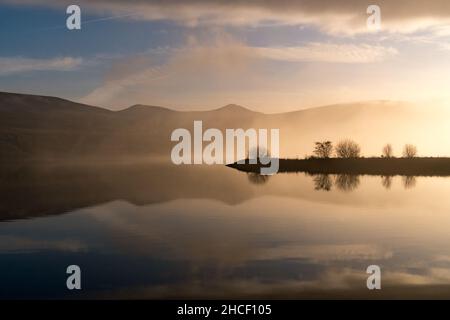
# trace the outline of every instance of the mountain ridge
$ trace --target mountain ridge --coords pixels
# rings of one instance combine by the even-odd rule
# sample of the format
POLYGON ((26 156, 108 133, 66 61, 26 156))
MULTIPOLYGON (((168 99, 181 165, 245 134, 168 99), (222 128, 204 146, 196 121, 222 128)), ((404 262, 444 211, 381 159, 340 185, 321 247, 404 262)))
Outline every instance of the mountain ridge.
POLYGON ((373 103, 381 103, 385 104, 398 103, 409 103, 405 101, 379 100, 356 101, 348 103, 330 104, 305 108, 290 111, 273 113, 265 113, 253 110, 238 104, 231 103, 217 108, 202 110, 178 110, 162 106, 143 104, 135 104, 119 110, 113 110, 106 108, 79 102, 55 96, 10 92, 0 91, 0 112, 6 97, 15 98, 21 98, 23 99, 28 98, 36 101, 40 100, 42 101, 73 104, 82 107, 93 108, 104 111, 115 113, 121 113, 129 111, 149 109, 149 110, 179 112, 209 112, 218 111, 249 112, 266 115, 272 115, 291 114, 299 112, 312 111, 317 111, 328 108, 345 107, 349 105, 361 105, 361 106, 373 103))
POLYGON ((387 143, 392 143, 398 156, 404 144, 409 143, 417 144, 420 155, 430 156, 437 155, 441 156, 450 155, 450 143, 445 139, 450 133, 443 114, 416 110, 409 103, 381 100, 332 105, 276 114, 265 114, 234 104, 207 111, 179 111, 157 106, 135 105, 123 110, 117 111, 86 105, 55 97, 0 92, 0 158, 4 159, 94 157, 140 157, 150 155, 170 155, 171 149, 175 143, 170 140, 171 133, 178 128, 192 129, 194 120, 201 120, 204 128, 215 128, 222 130, 229 128, 280 129, 280 156, 285 157, 302 157, 311 153, 315 141, 328 140, 335 142, 348 138, 356 140, 362 147, 364 156, 379 155, 383 146, 387 143))

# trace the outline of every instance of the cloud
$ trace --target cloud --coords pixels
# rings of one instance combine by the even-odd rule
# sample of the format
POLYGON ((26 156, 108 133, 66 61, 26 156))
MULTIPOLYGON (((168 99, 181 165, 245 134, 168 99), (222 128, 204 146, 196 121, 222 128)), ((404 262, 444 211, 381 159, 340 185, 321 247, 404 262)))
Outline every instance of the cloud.
POLYGON ((397 50, 391 47, 387 48, 382 46, 374 46, 365 44, 359 45, 344 45, 324 43, 310 43, 305 46, 289 47, 276 47, 256 48, 257 52, 263 57, 275 60, 295 62, 300 62, 304 61, 317 62, 344 63, 368 63, 382 61, 399 53, 397 50))
MULTIPOLYGON (((368 32, 366 25, 367 15, 366 10, 369 3, 358 0, 343 0, 339 1, 323 0, 269 0, 265 1, 247 0, 174 0, 170 1, 156 0, 134 0, 125 2, 120 0, 101 0, 93 1, 81 0, 77 3, 84 9, 104 15, 109 14, 117 16, 133 14, 124 18, 144 19, 151 20, 166 19, 189 25, 256 25, 266 23, 288 24, 292 25, 305 24, 315 25, 327 32, 352 34, 368 32)), ((392 32, 413 32, 418 30, 448 25, 450 21, 450 2, 446 0, 378 0, 377 4, 382 8, 382 26, 384 30, 392 32)), ((4 3, 57 6, 62 7, 61 2, 54 0, 0 0, 4 3)))
POLYGON ((36 71, 72 71, 78 68, 82 63, 82 58, 77 58, 67 57, 47 59, 38 59, 15 57, 0 57, 0 76, 24 73, 36 71))
POLYGON ((170 105, 165 98, 169 97, 174 98, 181 95, 200 95, 206 91, 214 91, 219 88, 223 89, 240 85, 244 79, 239 80, 244 74, 248 75, 255 58, 250 48, 233 40, 218 40, 214 45, 200 45, 191 39, 189 46, 179 49, 168 50, 162 54, 165 58, 165 63, 159 64, 160 55, 158 51, 155 55, 153 51, 146 55, 128 57, 115 63, 105 77, 104 83, 81 100, 86 103, 105 106, 127 106, 134 102, 151 101, 159 104, 170 105))
MULTIPOLYGON (((252 96, 251 92, 260 92, 256 95, 261 96, 265 88, 271 88, 272 95, 277 86, 273 73, 266 70, 277 63, 282 62, 294 64, 290 70, 300 70, 301 66, 295 66, 300 62, 313 62, 366 64, 387 59, 397 54, 396 49, 367 45, 351 45, 323 43, 310 43, 303 46, 287 47, 255 47, 249 46, 225 35, 221 35, 211 44, 201 44, 193 37, 186 47, 174 49, 156 50, 147 54, 126 58, 116 62, 105 76, 104 82, 80 100, 84 103, 116 108, 147 101, 164 106, 177 106, 173 103, 184 105, 190 103, 192 107, 197 107, 212 99, 209 94, 214 95, 214 101, 223 99, 223 103, 231 102, 226 96, 233 95, 235 99, 240 92, 247 92, 247 96, 252 96), (165 57, 165 63, 159 64, 161 57, 165 57)), ((292 83, 287 77, 284 81, 292 83)))

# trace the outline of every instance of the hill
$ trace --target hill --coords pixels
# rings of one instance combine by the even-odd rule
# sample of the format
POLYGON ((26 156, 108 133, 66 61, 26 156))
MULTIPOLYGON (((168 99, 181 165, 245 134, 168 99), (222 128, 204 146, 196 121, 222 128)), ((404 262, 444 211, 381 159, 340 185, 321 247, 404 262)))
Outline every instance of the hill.
POLYGON ((450 155, 450 143, 447 138, 450 132, 446 120, 447 114, 443 110, 430 111, 430 108, 418 108, 403 102, 375 101, 335 105, 277 114, 262 114, 237 105, 229 105, 215 110, 182 112, 156 106, 136 105, 120 111, 113 111, 53 97, 7 93, 0 93, 0 158, 9 160, 26 159, 82 158, 137 157, 159 155, 169 156, 173 144, 170 140, 170 133, 177 128, 192 129, 194 120, 202 120, 205 128, 218 128, 223 130, 227 128, 280 128, 281 157, 302 157, 311 153, 314 141, 325 140, 337 141, 346 138, 352 138, 361 144, 363 154, 367 156, 377 156, 385 143, 392 143, 398 156, 404 143, 413 143, 417 145, 420 155, 433 156, 441 156, 450 155))

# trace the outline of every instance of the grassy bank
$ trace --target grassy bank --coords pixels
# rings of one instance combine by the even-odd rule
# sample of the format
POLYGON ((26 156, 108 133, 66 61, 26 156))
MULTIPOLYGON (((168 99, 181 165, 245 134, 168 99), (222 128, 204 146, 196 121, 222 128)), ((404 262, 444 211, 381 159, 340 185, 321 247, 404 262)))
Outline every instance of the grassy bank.
MULTIPOLYGON (((279 159, 279 172, 305 172, 313 174, 345 174, 368 175, 378 175, 391 176, 395 175, 416 176, 450 176, 450 158, 353 158, 349 159, 333 158, 327 159, 279 159)), ((259 173, 261 165, 257 164, 239 164, 235 163, 227 166, 243 171, 259 173)))

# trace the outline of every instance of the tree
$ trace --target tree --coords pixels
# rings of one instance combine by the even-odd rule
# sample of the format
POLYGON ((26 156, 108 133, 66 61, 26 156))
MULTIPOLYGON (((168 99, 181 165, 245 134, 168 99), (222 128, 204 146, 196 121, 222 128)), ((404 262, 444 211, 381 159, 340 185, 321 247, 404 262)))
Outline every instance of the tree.
POLYGON ((252 148, 248 150, 247 157, 245 157, 251 161, 250 163, 254 162, 256 163, 261 159, 269 156, 268 151, 266 148, 258 145, 258 146, 252 148))
POLYGON ((351 140, 347 139, 340 142, 338 144, 335 149, 335 150, 337 157, 342 158, 358 158, 360 155, 361 150, 359 145, 355 142, 351 140))
POLYGON ((332 143, 331 141, 324 141, 322 142, 315 142, 315 146, 314 153, 317 157, 322 158, 330 158, 332 153, 333 148, 332 143))
POLYGON ((388 158, 392 158, 393 156, 393 148, 391 144, 388 144, 384 146, 383 149, 382 154, 383 152, 383 157, 388 158))
POLYGON ((403 157, 412 159, 412 158, 416 157, 417 153, 417 149, 416 146, 410 144, 406 144, 403 151, 403 157))

